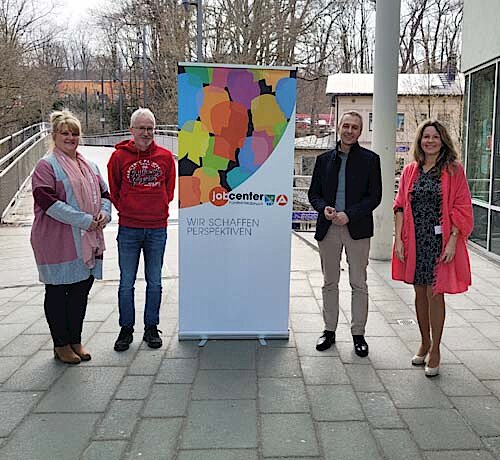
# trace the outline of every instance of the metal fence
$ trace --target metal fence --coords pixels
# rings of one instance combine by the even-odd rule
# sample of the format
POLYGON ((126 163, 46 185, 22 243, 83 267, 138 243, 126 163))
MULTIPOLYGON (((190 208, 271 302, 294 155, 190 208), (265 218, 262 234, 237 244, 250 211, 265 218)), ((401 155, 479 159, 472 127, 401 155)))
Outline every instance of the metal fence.
POLYGON ((0 211, 2 220, 9 208, 15 201, 19 193, 23 188, 38 160, 43 157, 50 147, 51 139, 47 133, 41 134, 31 137, 38 137, 31 144, 15 155, 11 156, 11 152, 0 160, 0 211))
POLYGON ((46 133, 49 129, 49 123, 37 123, 22 129, 0 140, 0 160, 1 160, 15 149, 28 140, 41 133, 46 133))

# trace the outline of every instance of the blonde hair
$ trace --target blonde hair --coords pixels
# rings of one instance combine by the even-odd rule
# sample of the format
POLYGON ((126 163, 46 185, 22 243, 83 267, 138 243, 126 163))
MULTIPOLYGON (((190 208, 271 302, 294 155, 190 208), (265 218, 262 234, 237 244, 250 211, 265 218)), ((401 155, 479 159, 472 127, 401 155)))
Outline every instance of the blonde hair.
POLYGON ((425 162, 425 154, 422 149, 421 142, 425 128, 433 126, 439 134, 442 144, 441 150, 435 163, 440 173, 446 167, 451 173, 453 170, 449 168, 457 161, 458 157, 457 151, 455 146, 447 129, 443 123, 436 119, 427 119, 418 126, 413 144, 410 152, 419 166, 423 166, 425 162))
POLYGON ((50 121, 52 128, 52 135, 53 139, 55 135, 58 131, 59 133, 65 127, 70 130, 73 134, 77 134, 81 136, 82 132, 80 121, 68 110, 63 110, 61 111, 55 111, 50 114, 50 121))

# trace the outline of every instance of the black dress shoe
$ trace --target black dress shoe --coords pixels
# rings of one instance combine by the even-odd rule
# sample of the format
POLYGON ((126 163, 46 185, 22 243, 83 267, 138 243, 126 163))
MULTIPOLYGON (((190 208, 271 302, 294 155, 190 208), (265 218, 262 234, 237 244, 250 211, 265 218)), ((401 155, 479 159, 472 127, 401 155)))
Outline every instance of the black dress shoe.
POLYGON ((124 351, 128 349, 130 344, 133 340, 133 332, 134 332, 133 328, 124 326, 122 327, 118 337, 114 345, 114 350, 119 352, 124 351))
POLYGON ((353 335, 354 348, 356 355, 361 356, 359 357, 364 357, 368 356, 369 350, 368 344, 365 340, 363 335, 353 335))
POLYGON ((319 337, 316 344, 316 350, 320 351, 324 351, 330 348, 335 342, 335 332, 333 331, 329 331, 325 330, 322 336, 319 337))
POLYGON ((162 340, 160 337, 159 332, 163 332, 158 330, 156 325, 151 325, 153 326, 147 326, 144 333, 143 340, 147 343, 148 347, 153 348, 160 348, 162 345, 162 340))

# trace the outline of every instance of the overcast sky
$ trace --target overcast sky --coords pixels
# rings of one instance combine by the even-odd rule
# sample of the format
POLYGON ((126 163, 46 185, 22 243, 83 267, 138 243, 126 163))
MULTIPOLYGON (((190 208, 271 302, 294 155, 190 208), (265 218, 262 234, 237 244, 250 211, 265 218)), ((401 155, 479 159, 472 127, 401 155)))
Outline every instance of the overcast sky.
POLYGON ((56 16, 60 17, 63 23, 67 22, 73 25, 85 19, 89 18, 89 10, 103 4, 103 0, 57 0, 60 6, 55 8, 54 12, 56 16))

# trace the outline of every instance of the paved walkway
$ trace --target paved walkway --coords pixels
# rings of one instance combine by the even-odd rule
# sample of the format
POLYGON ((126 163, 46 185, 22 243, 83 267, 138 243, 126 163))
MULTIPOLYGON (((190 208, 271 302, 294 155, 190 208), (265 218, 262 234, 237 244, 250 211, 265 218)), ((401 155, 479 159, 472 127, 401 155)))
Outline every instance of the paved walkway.
MULTIPOLYGON (((177 226, 170 226, 164 282, 166 292, 161 313, 164 347, 152 351, 141 342, 142 332, 139 327, 128 352, 114 353, 113 344, 118 332, 116 226, 106 228, 105 280, 94 284, 84 327, 84 341, 93 354, 92 361, 71 367, 53 360, 51 341, 43 312, 43 286, 39 284, 29 244, 29 227, 0 226, 0 459, 46 460, 137 459, 217 460, 296 459, 485 460, 500 459, 500 269, 481 257, 472 254, 473 288, 465 295, 449 296, 440 376, 431 380, 410 364, 419 337, 412 307, 412 287, 390 281, 390 265, 371 261, 369 268, 370 307, 367 334, 371 355, 363 360, 354 355, 348 326, 350 293, 346 271, 341 278, 341 312, 337 345, 323 353, 316 352, 314 344, 322 328, 320 305, 322 279, 315 244, 310 234, 292 237, 292 257, 289 341, 273 341, 264 347, 256 341, 211 341, 202 349, 194 342, 178 342, 176 333, 178 313, 177 226)), ((136 291, 140 306, 143 295, 143 280, 136 291)))

